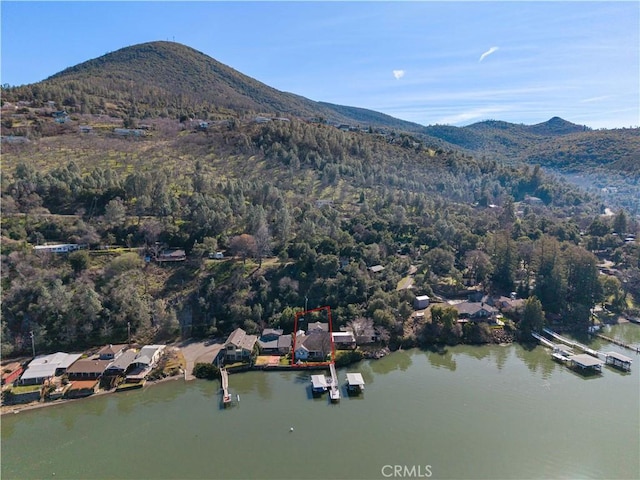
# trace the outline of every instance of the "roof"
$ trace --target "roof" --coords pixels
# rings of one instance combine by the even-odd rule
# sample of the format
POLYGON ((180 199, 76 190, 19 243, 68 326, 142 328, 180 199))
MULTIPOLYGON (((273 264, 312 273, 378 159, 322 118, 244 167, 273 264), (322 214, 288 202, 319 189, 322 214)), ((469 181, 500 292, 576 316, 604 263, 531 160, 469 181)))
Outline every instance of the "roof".
POLYGON ((27 368, 20 378, 23 380, 45 378, 54 376, 57 369, 66 369, 81 357, 81 354, 69 354, 61 352, 56 352, 58 353, 37 357, 30 362, 27 368))
POLYGON ((429 300, 431 298, 427 295, 420 295, 415 297, 416 300, 421 301, 429 300))
POLYGON ((341 342, 339 343, 348 342, 355 342, 355 338, 352 332, 332 332, 332 337, 335 343, 336 342, 341 342))
POLYGON ((99 380, 94 379, 92 380, 72 380, 70 390, 78 390, 91 389, 95 388, 95 387, 99 380))
POLYGON ((233 345, 237 348, 248 350, 252 350, 257 340, 257 336, 253 335, 248 335, 242 328, 238 328, 232 332, 225 343, 225 347, 229 345, 233 345))
POLYGON ((284 348, 290 348, 292 343, 292 335, 288 334, 289 335, 282 335, 278 338, 277 343, 277 345, 279 349, 284 348))
POLYGON ((280 336, 283 334, 283 330, 281 329, 265 328, 262 333, 262 336, 270 336, 274 335, 276 336, 280 336))
POLYGON ((608 357, 611 357, 621 362, 630 363, 632 362, 632 358, 630 358, 624 355, 617 352, 609 351, 611 352, 607 352, 604 354, 608 357))
POLYGON ((347 373, 347 380, 349 384, 350 385, 354 385, 363 386, 366 384, 365 383, 361 374, 362 373, 347 373))
POLYGON ((147 357, 151 360, 155 354, 159 351, 163 350, 165 347, 165 345, 147 345, 142 347, 136 357, 136 363, 140 359, 147 357))
POLYGON ((466 314, 470 316, 476 315, 479 311, 484 310, 491 314, 497 313, 497 309, 487 304, 480 303, 476 302, 462 302, 453 306, 458 310, 459 314, 466 314))
POLYGON ((136 357, 138 352, 134 348, 126 351, 110 364, 108 367, 109 370, 120 370, 124 371, 129 367, 136 357))
POLYGON ((77 361, 71 366, 67 370, 67 374, 80 374, 84 373, 91 374, 102 374, 112 361, 113 360, 86 359, 82 359, 77 361))
POLYGON ((603 361, 590 355, 586 354, 580 354, 578 355, 573 355, 569 357, 568 356, 569 360, 583 367, 593 367, 603 365, 604 363, 603 361))
POLYGON ((328 386, 325 375, 311 375, 312 388, 316 389, 323 388, 327 388, 328 386))
POLYGON ((379 272, 385 269, 385 267, 381 265, 376 265, 369 267, 369 270, 375 273, 379 272))
POLYGON ((114 345, 110 344, 103 347, 98 351, 98 355, 106 355, 111 354, 115 355, 118 352, 120 352, 126 348, 128 346, 125 344, 118 344, 114 345))
POLYGON ((297 348, 304 348, 309 352, 313 351, 317 352, 320 351, 324 351, 328 353, 331 349, 331 340, 330 335, 326 332, 318 332, 310 335, 305 336, 301 339, 300 343, 297 344, 297 348))
POLYGON ((318 322, 309 323, 307 329, 308 332, 317 331, 321 331, 328 332, 329 328, 328 323, 324 323, 317 321, 318 322))

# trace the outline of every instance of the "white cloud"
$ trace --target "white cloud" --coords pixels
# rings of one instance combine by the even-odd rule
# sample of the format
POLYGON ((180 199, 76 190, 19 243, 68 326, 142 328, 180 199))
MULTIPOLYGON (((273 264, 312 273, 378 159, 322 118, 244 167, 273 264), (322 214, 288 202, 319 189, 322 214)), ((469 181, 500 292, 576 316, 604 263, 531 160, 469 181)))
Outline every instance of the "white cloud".
POLYGON ((398 80, 405 76, 405 71, 403 70, 393 70, 393 76, 398 80))
POLYGON ((482 62, 484 59, 485 58, 493 53, 499 49, 499 47, 494 47, 496 46, 492 47, 481 55, 479 59, 479 62, 482 62))

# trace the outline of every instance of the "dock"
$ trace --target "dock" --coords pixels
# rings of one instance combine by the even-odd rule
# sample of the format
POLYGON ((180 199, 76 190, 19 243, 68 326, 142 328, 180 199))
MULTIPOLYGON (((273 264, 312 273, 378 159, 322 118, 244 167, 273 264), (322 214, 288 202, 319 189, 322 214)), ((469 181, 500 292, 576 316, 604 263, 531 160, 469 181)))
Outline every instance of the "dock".
POLYGON ((552 342, 543 337, 539 334, 535 332, 532 332, 532 336, 538 340, 541 344, 549 348, 553 348, 556 346, 552 342))
POLYGON ((605 355, 605 363, 612 366, 616 367, 625 371, 630 371, 631 367, 632 359, 616 352, 607 352, 603 355, 605 355))
POLYGON ((570 340, 569 339, 558 334, 547 328, 543 328, 543 332, 557 340, 571 347, 582 351, 598 359, 605 355, 584 345, 578 342, 570 340))
POLYGON ((568 358, 569 365, 575 369, 585 373, 591 372, 592 373, 601 373, 602 369, 602 365, 606 362, 587 354, 580 354, 578 355, 573 355, 568 358))
POLYGON ((330 398, 331 402, 338 402, 340 398, 340 394, 338 380, 334 362, 330 363, 331 382, 329 386, 329 390, 330 398))
POLYGON ((221 381, 223 394, 223 405, 226 406, 230 405, 231 401, 231 397, 228 390, 228 373, 225 367, 220 370, 221 377, 221 381))
POLYGON ((635 352, 635 353, 640 354, 640 346, 634 346, 612 338, 599 333, 595 333, 594 335, 599 338, 603 339, 611 343, 618 345, 635 352))
POLYGON ((357 394, 363 392, 365 383, 361 373, 346 373, 347 383, 347 391, 350 393, 357 394))

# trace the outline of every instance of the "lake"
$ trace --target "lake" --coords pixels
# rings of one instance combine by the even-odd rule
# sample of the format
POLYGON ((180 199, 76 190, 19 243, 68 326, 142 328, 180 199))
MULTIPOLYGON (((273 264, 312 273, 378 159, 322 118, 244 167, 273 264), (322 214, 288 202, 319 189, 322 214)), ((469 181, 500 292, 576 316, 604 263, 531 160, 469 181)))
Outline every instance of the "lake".
MULTIPOLYGON (((634 358, 631 374, 605 367, 601 376, 584 377, 553 361, 545 348, 526 349, 519 345, 446 348, 445 352, 399 351, 377 361, 366 361, 338 372, 342 384, 347 371, 361 371, 367 386, 363 396, 342 398, 338 405, 330 404, 327 397, 313 398, 310 394, 309 372, 250 372, 229 375, 231 392, 241 398, 238 404, 225 410, 220 408, 219 382, 177 380, 146 387, 142 390, 106 395, 2 417, 2 479, 54 478, 63 479, 152 479, 343 478, 489 478, 493 479, 564 478, 640 478, 640 356, 599 340, 593 347, 617 351, 634 358)), ((640 325, 619 325, 606 334, 636 342, 640 339, 640 325)))

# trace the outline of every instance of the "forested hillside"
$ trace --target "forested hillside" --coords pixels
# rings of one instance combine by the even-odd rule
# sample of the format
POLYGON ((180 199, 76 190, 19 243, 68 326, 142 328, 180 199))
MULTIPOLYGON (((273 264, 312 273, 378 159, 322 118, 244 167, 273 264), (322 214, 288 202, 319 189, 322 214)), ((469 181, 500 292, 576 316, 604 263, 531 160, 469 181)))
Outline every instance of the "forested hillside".
MULTIPOLYGON (((519 163, 503 164, 490 156, 475 158, 413 133, 387 127, 347 129, 291 114, 291 110, 277 111, 266 117, 259 111, 215 104, 184 93, 182 80, 163 86, 170 94, 193 102, 188 116, 183 106, 153 104, 166 94, 134 98, 139 92, 128 88, 128 56, 114 63, 91 65, 112 75, 113 84, 86 97, 89 103, 106 106, 120 98, 112 111, 86 112, 76 98, 67 102, 68 112, 46 96, 60 85, 54 82, 3 91, 2 260, 2 355, 29 351, 32 331, 39 352, 125 341, 129 325, 136 340, 145 342, 226 334, 239 325, 252 334, 269 325, 291 331, 296 310, 330 305, 337 328, 350 322, 371 323, 383 342, 400 345, 491 341, 493 333, 485 323, 458 325, 447 308, 420 321, 411 316, 414 295, 463 296, 471 284, 487 292, 529 298, 524 312, 515 313, 504 327, 511 335, 524 335, 549 320, 571 328, 584 328, 590 322, 590 309, 597 302, 607 303, 612 310, 633 312, 640 293, 640 253, 637 242, 624 240, 639 230, 634 218, 621 209, 612 217, 602 217, 604 206, 598 198, 546 174, 540 167, 519 163), (75 243, 83 248, 63 255, 33 250, 44 243, 75 243), (612 260, 616 275, 598 275, 596 253, 612 260), (27 91, 32 99, 17 99, 27 91)), ((134 61, 162 70, 156 49, 134 61)))

